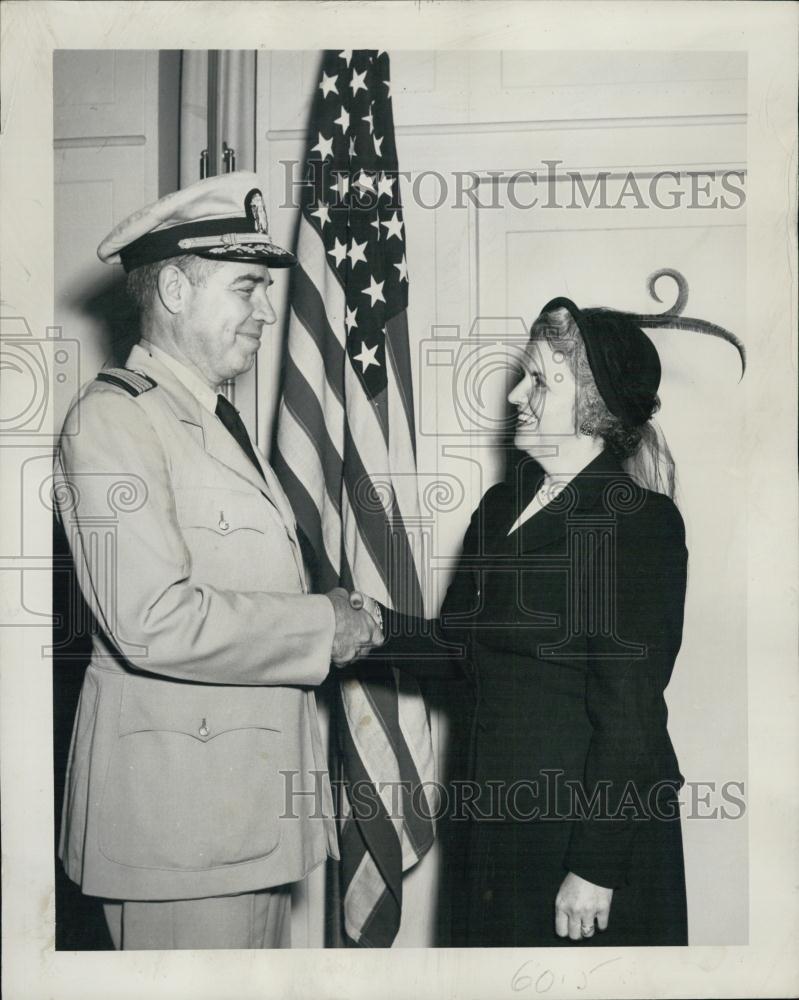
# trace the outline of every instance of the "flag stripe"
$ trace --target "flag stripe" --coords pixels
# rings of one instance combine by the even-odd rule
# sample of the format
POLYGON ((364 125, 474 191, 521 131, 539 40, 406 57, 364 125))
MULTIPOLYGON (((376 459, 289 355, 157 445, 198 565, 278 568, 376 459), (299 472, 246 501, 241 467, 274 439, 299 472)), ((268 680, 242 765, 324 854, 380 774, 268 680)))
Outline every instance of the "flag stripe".
POLYGON ((286 407, 305 432, 318 457, 325 489, 336 511, 340 514, 340 502, 342 478, 342 464, 339 450, 334 444, 327 430, 335 421, 326 418, 318 398, 295 362, 293 356, 294 350, 289 350, 285 356, 285 377, 287 389, 291 390, 286 396, 286 407))
POLYGON ((420 579, 416 565, 415 543, 417 548, 421 540, 415 538, 406 529, 398 504, 395 502, 392 514, 393 530, 391 538, 393 544, 390 564, 393 588, 398 596, 395 604, 395 608, 403 608, 406 614, 419 616, 424 613, 424 603, 420 579))
POLYGON ((380 904, 387 888, 377 867, 369 854, 364 850, 359 864, 348 883, 348 889, 345 895, 345 900, 347 907, 348 933, 359 941, 374 909, 380 904))
POLYGON ((326 418, 333 419, 334 425, 331 430, 337 450, 340 455, 342 446, 341 431, 345 418, 345 409, 342 401, 343 383, 334 391, 331 383, 339 376, 334 372, 329 374, 315 339, 291 308, 291 328, 288 346, 288 352, 317 396, 326 418))
POLYGON ((408 340, 407 313, 405 310, 386 321, 386 353, 396 374, 394 384, 401 399, 415 462, 416 456, 415 431, 415 418, 412 394, 412 372, 408 340))
POLYGON ((346 345, 345 316, 346 298, 346 290, 337 269, 329 259, 319 233, 315 231, 307 219, 303 219, 300 224, 298 251, 302 261, 296 266, 296 281, 302 282, 300 286, 292 285, 292 299, 305 291, 318 295, 335 343, 331 347, 331 351, 338 343, 344 352, 346 345))
MULTIPOLYGON (((348 678, 343 684, 344 708, 353 743, 366 772, 382 801, 387 814, 396 827, 398 837, 401 829, 402 817, 401 806, 394 800, 399 791, 400 775, 396 756, 393 752, 389 736, 385 729, 385 721, 376 710, 371 700, 372 681, 380 682, 373 670, 369 685, 361 683, 360 677, 348 678)), ((387 673, 384 667, 382 673, 387 673)))
POLYGON ((368 467, 375 473, 388 472, 388 437, 387 412, 385 404, 385 390, 372 400, 363 395, 358 378, 352 365, 346 365, 344 376, 345 392, 347 399, 347 412, 348 420, 358 441, 361 453, 367 455, 373 450, 377 465, 368 467))
POLYGON ((356 823, 351 823, 347 831, 346 850, 342 850, 345 917, 345 928, 349 936, 359 945, 369 947, 384 947, 386 941, 392 941, 400 926, 401 906, 386 885, 374 860, 367 850, 356 823))
MULTIPOLYGON (((429 714, 425 703, 423 714, 417 711, 419 689, 416 680, 401 669, 395 668, 398 692, 398 703, 399 721, 408 750, 413 756, 417 773, 428 778, 435 779, 436 771, 431 735, 429 714), (424 733, 428 738, 420 739, 424 733)), ((435 811, 435 800, 431 793, 427 796, 431 812, 435 811)))
POLYGON ((304 271, 300 263, 295 267, 299 271, 292 300, 292 309, 307 332, 314 340, 324 361, 324 369, 328 384, 343 406, 343 389, 345 353, 329 322, 324 302, 304 271))
MULTIPOLYGON (((395 531, 407 539, 412 558, 408 560, 408 569, 414 568, 419 587, 418 591, 410 590, 406 592, 406 610, 408 614, 424 615, 423 596, 427 589, 423 584, 427 569, 422 549, 423 539, 419 523, 420 518, 418 486, 418 478, 416 474, 415 444, 411 428, 407 422, 400 382, 394 367, 394 360, 391 352, 387 350, 387 362, 394 376, 389 381, 388 414, 392 432, 389 448, 389 466, 392 471, 391 479, 396 501, 395 531), (412 527, 408 529, 406 517, 410 519, 412 527)), ((402 563, 395 563, 401 573, 405 571, 402 563)))
POLYGON ((338 270, 325 252, 324 244, 319 235, 304 218, 300 224, 298 250, 302 257, 301 263, 297 267, 296 281, 301 282, 301 286, 293 286, 292 298, 308 284, 308 292, 316 291, 323 305, 334 341, 344 350, 346 346, 345 314, 346 298, 346 288, 343 284, 338 270))
POLYGON ((323 591, 329 590, 337 585, 339 577, 338 569, 333 565, 328 557, 323 538, 323 530, 319 512, 310 495, 277 448, 274 457, 274 468, 279 477, 285 491, 290 492, 292 506, 298 523, 313 546, 318 564, 316 586, 323 591))
POLYGON ((393 940, 399 928, 401 913, 401 909, 388 891, 385 890, 362 925, 358 941, 361 946, 372 947, 384 947, 385 940, 393 940))
MULTIPOLYGON (((370 685, 364 687, 364 692, 388 739, 398 766, 398 775, 414 789, 420 784, 420 777, 414 760, 409 750, 400 727, 399 706, 395 677, 370 678, 370 685)), ((411 841, 411 848, 419 856, 432 842, 432 830, 429 816, 417 816, 413 806, 411 789, 407 790, 402 784, 401 791, 403 802, 404 831, 411 841)), ((426 799, 418 803, 424 808, 426 799)))
MULTIPOLYGON (((379 795, 363 804, 356 794, 349 798, 353 817, 348 825, 362 838, 394 897, 401 901, 401 851, 394 827, 379 795)), ((374 787, 354 744, 351 729, 347 726, 340 726, 339 735, 347 764, 347 783, 366 793, 366 788, 370 785, 374 787)))
MULTIPOLYGON (((362 536, 377 567, 388 567, 393 564, 388 554, 391 549, 389 523, 383 510, 378 511, 373 499, 367 497, 367 489, 371 481, 364 468, 347 424, 345 428, 345 452, 347 459, 344 468, 345 486, 362 536)), ((406 584, 412 598, 411 608, 423 606, 420 585, 414 571, 408 569, 406 584)), ((399 536, 393 539, 396 555, 413 566, 413 555, 408 546, 407 538, 399 536)), ((405 607, 405 603, 398 603, 401 595, 383 573, 393 607, 405 607)))
POLYGON ((344 703, 350 733, 361 762, 366 762, 366 769, 382 800, 387 813, 401 836, 403 868, 408 868, 428 849, 433 840, 432 809, 427 797, 429 793, 426 787, 422 796, 415 796, 413 790, 420 786, 420 778, 412 754, 404 739, 407 720, 400 717, 411 705, 406 697, 396 700, 396 671, 386 669, 378 675, 373 666, 369 672, 369 685, 359 685, 352 680, 347 681, 344 703), (375 718, 381 725, 374 726, 375 718))
POLYGON ((415 460, 415 441, 412 425, 408 425, 403 392, 401 388, 399 372, 395 367, 393 355, 389 352, 387 359, 393 377, 389 383, 388 404, 388 417, 392 430, 389 447, 390 466, 396 481, 404 486, 405 490, 398 490, 398 494, 403 498, 403 510, 419 515, 418 485, 415 460))
POLYGON ((342 497, 342 527, 343 549, 347 555, 352 572, 352 587, 356 586, 355 581, 357 577, 357 589, 379 601, 388 607, 391 603, 383 567, 377 565, 368 544, 361 531, 355 513, 352 509, 350 498, 346 490, 342 497))
MULTIPOLYGON (((331 566, 340 567, 341 563, 342 535, 340 518, 325 488, 319 458, 303 429, 295 423, 292 414, 286 410, 283 417, 286 426, 283 438, 283 444, 292 456, 293 472, 299 481, 304 484, 321 525, 321 540, 324 552, 331 566)), ((316 537, 305 531, 308 538, 316 537)))

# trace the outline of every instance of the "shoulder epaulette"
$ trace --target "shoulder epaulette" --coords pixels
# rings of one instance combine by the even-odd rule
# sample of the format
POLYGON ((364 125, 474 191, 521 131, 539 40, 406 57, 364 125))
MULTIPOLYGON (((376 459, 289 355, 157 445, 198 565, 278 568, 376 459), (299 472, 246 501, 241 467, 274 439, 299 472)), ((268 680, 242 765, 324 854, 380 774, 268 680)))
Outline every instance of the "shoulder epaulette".
POLYGON ((133 396, 138 396, 156 387, 158 383, 145 373, 124 368, 111 368, 100 371, 96 376, 96 380, 108 383, 124 390, 133 396))

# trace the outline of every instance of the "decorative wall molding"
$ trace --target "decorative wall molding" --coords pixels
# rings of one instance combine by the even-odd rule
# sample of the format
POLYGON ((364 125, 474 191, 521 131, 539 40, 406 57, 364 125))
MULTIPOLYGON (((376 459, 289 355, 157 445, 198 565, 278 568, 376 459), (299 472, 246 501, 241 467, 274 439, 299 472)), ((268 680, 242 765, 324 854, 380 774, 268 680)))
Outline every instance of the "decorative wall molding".
MULTIPOLYGON (((667 127, 672 128, 723 126, 746 126, 747 114, 701 114, 677 116, 639 116, 574 119, 545 119, 498 122, 482 122, 396 125, 395 129, 396 135, 445 135, 539 131, 573 131, 590 129, 667 127)), ((268 130, 265 136, 267 141, 301 140, 307 133, 302 129, 268 130)))
POLYGON ((119 147, 142 146, 147 142, 146 136, 141 134, 131 135, 83 136, 66 137, 54 139, 54 149, 119 147))

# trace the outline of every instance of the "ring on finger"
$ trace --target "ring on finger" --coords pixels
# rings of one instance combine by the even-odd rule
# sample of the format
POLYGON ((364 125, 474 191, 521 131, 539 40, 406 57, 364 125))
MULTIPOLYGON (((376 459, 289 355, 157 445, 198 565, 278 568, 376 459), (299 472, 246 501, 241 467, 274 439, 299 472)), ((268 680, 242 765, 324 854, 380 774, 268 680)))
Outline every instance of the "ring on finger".
POLYGON ((582 936, 589 937, 593 935, 594 931, 594 925, 586 926, 584 923, 581 927, 582 936))

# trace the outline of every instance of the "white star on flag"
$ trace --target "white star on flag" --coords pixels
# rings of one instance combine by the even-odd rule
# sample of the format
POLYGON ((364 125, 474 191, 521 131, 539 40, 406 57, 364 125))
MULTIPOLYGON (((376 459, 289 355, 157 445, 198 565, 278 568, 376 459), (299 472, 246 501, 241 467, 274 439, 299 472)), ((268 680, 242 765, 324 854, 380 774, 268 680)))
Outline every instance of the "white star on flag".
POLYGON ((356 155, 355 142, 355 136, 351 136, 349 142, 349 156, 352 160, 356 155))
POLYGON ((330 186, 330 190, 338 192, 341 200, 343 201, 347 194, 349 189, 349 178, 345 172, 339 172, 337 176, 336 182, 330 186))
POLYGON ((369 224, 377 230, 377 239, 380 240, 380 223, 378 219, 372 220, 369 224))
POLYGON ((373 135, 373 141, 375 149, 376 156, 382 156, 382 148, 383 137, 379 138, 373 135))
POLYGON ((332 137, 329 139, 325 138, 320 131, 319 136, 319 141, 312 149, 312 151, 319 151, 320 155, 323 160, 328 156, 333 156, 333 142, 332 137))
POLYGON ((353 328, 357 328, 357 324, 356 320, 357 314, 357 307, 352 311, 347 305, 346 308, 345 323, 348 334, 353 328))
POLYGON ((378 198, 386 194, 390 199, 392 196, 392 191, 393 179, 389 177, 384 173, 382 173, 378 179, 378 198))
POLYGON ((362 117, 362 120, 368 122, 369 126, 370 134, 374 134, 373 108, 370 103, 370 110, 368 115, 362 117))
POLYGON ((370 365, 380 366, 375 356, 379 345, 367 349, 366 343, 362 341, 362 346, 360 354, 354 356, 353 359, 360 362, 362 366, 362 372, 366 371, 370 365))
POLYGON ((406 257, 404 254, 401 261, 398 265, 396 262, 393 266, 398 269, 399 273, 399 282, 408 281, 408 271, 406 257))
POLYGON ((348 110, 342 105, 340 117, 335 119, 334 124, 340 125, 342 132, 346 132, 350 126, 350 115, 348 110))
POLYGON ((329 206, 325 203, 320 203, 317 207, 317 209, 310 214, 320 219, 320 228, 324 228, 325 224, 330 223, 329 212, 329 206))
POLYGON ((362 169, 359 174, 353 185, 355 187, 375 193, 374 178, 362 169))
POLYGON ((365 241, 359 244, 357 241, 353 240, 350 245, 350 249, 348 252, 353 268, 357 263, 362 262, 367 263, 364 249, 368 243, 365 241))
POLYGON ((370 275, 370 286, 367 288, 362 290, 362 294, 369 295, 371 300, 371 304, 373 308, 377 301, 386 302, 382 290, 383 289, 384 281, 376 282, 374 275, 370 275))
POLYGON ((386 80, 385 79, 384 84, 387 88, 388 92, 388 96, 390 99, 391 95, 391 82, 390 80, 386 80))
POLYGON ((323 92, 323 96, 325 97, 332 92, 338 94, 336 83, 337 83, 337 76, 329 76, 323 72, 321 81, 319 87, 323 92))
POLYGON ((393 218, 387 222, 383 221, 381 224, 386 228, 386 239, 388 240, 392 237, 396 237, 401 240, 402 238, 402 229, 403 223, 401 219, 399 219, 397 211, 395 212, 393 218))
POLYGON ((339 57, 345 60, 345 61, 348 66, 352 58, 352 54, 353 50, 344 50, 339 53, 339 57))
POLYGON ((367 92, 367 88, 365 83, 365 79, 367 72, 365 69, 361 74, 356 71, 353 71, 352 78, 350 85, 354 96, 358 93, 359 89, 363 89, 367 92))
POLYGON ((335 260, 336 266, 340 265, 344 258, 346 257, 347 253, 345 245, 336 237, 334 246, 332 250, 328 251, 328 255, 333 256, 335 260))

